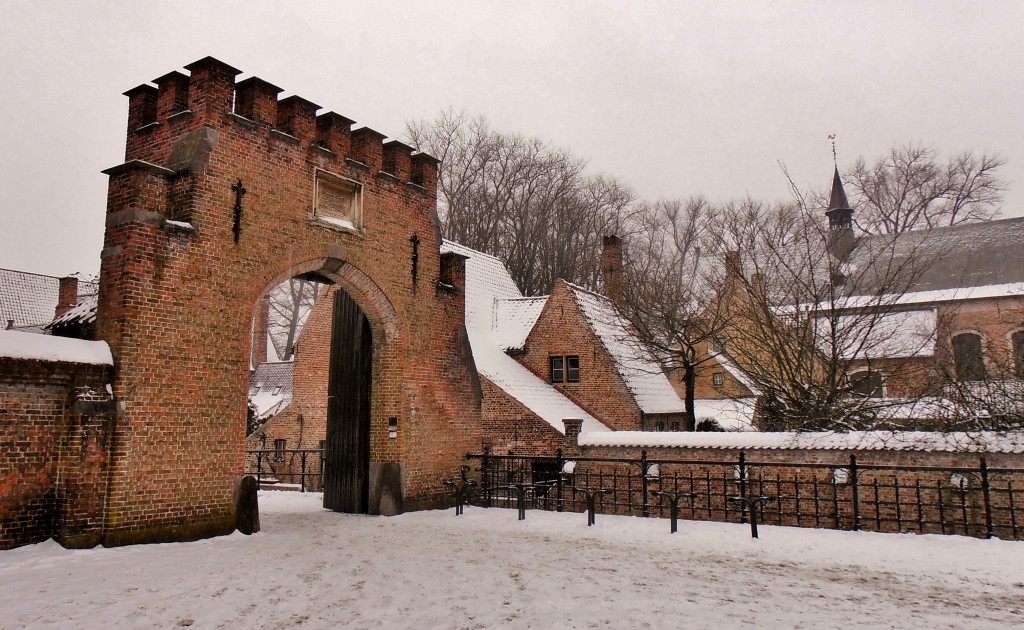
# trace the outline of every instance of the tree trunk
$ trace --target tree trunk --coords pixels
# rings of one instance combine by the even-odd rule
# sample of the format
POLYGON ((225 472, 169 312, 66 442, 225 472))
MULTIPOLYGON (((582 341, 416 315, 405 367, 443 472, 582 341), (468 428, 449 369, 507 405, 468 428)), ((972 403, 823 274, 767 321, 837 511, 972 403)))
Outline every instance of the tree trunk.
POLYGON ((685 401, 686 416, 687 426, 688 430, 693 431, 696 429, 695 411, 695 394, 696 368, 693 363, 686 361, 684 365, 685 401))

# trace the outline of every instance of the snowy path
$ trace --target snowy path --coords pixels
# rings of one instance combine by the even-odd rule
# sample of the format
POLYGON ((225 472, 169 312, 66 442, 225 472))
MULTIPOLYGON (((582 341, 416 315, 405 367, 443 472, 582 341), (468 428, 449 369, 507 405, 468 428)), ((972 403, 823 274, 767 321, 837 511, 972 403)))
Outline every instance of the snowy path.
POLYGON ((348 516, 322 511, 317 494, 262 493, 263 532, 250 538, 239 534, 195 543, 68 551, 51 542, 0 553, 0 627, 236 628, 329 627, 378 628, 839 628, 995 628, 1024 626, 1024 543, 932 536, 889 535, 764 527, 760 541, 750 540, 747 526, 681 521, 679 534, 669 535, 667 520, 598 516, 596 527, 587 529, 585 515, 529 512, 525 522, 517 522, 514 510, 471 509, 457 519, 452 511, 409 514, 394 518, 348 516))

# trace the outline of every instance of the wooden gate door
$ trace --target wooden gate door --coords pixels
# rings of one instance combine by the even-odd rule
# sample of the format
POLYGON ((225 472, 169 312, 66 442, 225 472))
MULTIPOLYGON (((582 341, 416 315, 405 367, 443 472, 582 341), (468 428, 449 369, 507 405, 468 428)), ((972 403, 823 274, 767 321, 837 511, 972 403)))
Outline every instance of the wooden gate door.
POLYGON ((368 487, 371 372, 372 360, 372 334, 367 320, 360 307, 340 288, 334 296, 328 392, 328 405, 324 478, 324 507, 338 512, 363 513, 368 512, 368 487))

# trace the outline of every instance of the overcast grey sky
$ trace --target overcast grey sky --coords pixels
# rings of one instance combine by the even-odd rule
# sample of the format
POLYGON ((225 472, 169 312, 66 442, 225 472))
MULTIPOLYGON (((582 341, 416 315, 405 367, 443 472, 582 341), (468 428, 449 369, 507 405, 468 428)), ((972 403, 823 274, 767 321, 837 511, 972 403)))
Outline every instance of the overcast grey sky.
POLYGON ((0 266, 55 275, 98 271, 107 180, 99 170, 122 162, 127 108, 122 92, 209 54, 283 89, 397 138, 408 119, 430 117, 447 106, 487 115, 496 129, 538 136, 589 159, 591 172, 615 175, 647 199, 705 194, 717 202, 748 195, 772 200, 785 198, 786 186, 777 163, 785 162, 799 185, 827 187, 833 165, 828 133, 838 134, 840 169, 859 157, 876 158, 896 143, 923 142, 951 152, 967 149, 998 154, 1008 161, 1001 175, 1010 183, 1003 215, 1024 215, 1024 86, 1021 2, 598 2, 594 1, 420 2, 103 1, 0 0, 0 108, 2 201, 0 205, 0 266))

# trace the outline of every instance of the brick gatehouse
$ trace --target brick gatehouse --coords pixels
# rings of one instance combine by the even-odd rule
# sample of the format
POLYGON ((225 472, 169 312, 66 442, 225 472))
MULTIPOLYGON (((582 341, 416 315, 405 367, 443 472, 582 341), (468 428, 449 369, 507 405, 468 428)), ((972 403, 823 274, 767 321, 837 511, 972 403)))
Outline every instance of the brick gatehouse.
POLYGON ((264 292, 288 278, 306 274, 335 283, 368 334, 354 333, 366 343, 368 379, 349 406, 368 421, 363 442, 362 498, 343 510, 392 513, 434 505, 440 500, 440 481, 454 476, 466 452, 480 449, 480 394, 464 327, 464 258, 455 254, 441 255, 436 205, 437 160, 366 127, 353 130, 351 121, 295 95, 278 101, 280 89, 254 76, 236 83, 237 70, 209 56, 185 67, 190 73, 172 72, 130 91, 125 163, 105 171, 110 177, 96 335, 109 344, 115 363, 113 389, 118 411, 112 430, 102 524, 85 538, 108 544, 189 539, 229 532, 235 527, 236 498, 245 460, 246 398, 253 311, 264 292))

